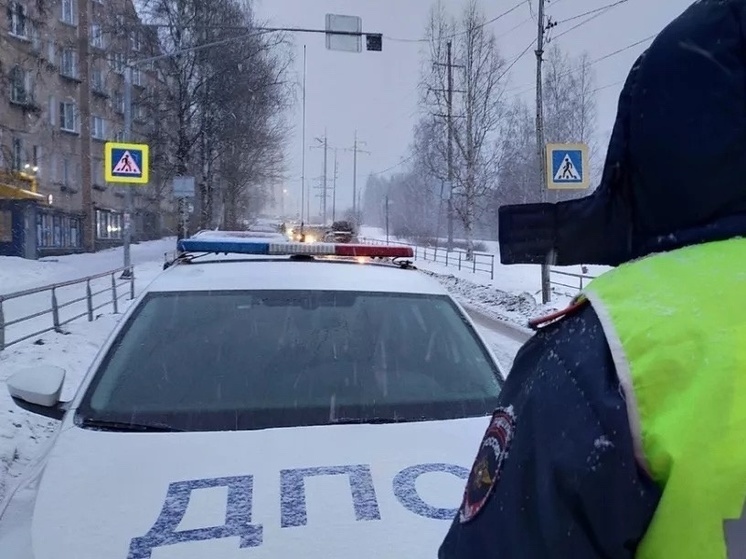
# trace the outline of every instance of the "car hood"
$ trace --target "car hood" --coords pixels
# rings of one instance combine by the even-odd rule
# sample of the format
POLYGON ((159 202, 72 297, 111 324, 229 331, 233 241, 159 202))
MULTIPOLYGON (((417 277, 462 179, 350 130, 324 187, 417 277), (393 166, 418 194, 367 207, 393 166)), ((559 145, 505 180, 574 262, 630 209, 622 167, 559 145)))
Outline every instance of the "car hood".
POLYGON ((378 425, 342 425, 235 432, 185 433, 122 433, 86 430, 75 427, 63 431, 49 456, 35 504, 32 527, 34 559, 121 559, 286 558, 433 558, 460 503, 468 471, 489 417, 449 421, 378 425))

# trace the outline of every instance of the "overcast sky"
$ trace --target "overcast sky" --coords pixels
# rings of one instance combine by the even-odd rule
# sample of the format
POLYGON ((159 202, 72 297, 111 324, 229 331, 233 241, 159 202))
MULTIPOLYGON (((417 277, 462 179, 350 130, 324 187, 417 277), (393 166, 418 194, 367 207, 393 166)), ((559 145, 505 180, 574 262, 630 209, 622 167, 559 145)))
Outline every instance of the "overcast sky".
MULTIPOLYGON (((254 0, 258 17, 273 25, 324 29, 326 13, 361 16, 364 31, 384 33, 383 52, 344 53, 326 50, 324 35, 294 35, 295 74, 300 84, 303 71, 303 45, 307 47, 306 158, 306 177, 310 185, 322 174, 323 150, 310 150, 314 137, 322 136, 327 129, 330 146, 339 148, 338 208, 350 207, 352 199, 352 153, 343 149, 353 147, 355 129, 370 153, 358 155, 358 189, 363 187, 369 173, 387 170, 407 156, 417 109, 417 87, 425 43, 416 41, 423 36, 429 10, 435 0, 254 0)), ((635 59, 650 43, 645 42, 616 54, 612 54, 656 33, 690 4, 692 0, 628 0, 586 23, 590 16, 576 17, 619 0, 553 0, 548 3, 548 14, 560 24, 551 31, 555 44, 574 56, 587 51, 592 60, 603 59, 594 64, 597 93, 600 132, 605 139, 613 125, 621 84, 635 59), (580 23, 577 28, 559 36, 580 23)), ((537 35, 535 14, 537 0, 524 0, 518 8, 487 27, 497 35, 499 45, 506 60, 513 61, 537 35)), ((297 109, 292 118, 295 131, 288 149, 287 212, 295 207, 300 196, 302 141, 300 91, 297 109)), ((508 76, 510 92, 532 101, 536 59, 531 48, 515 65, 508 76)), ((487 19, 495 18, 519 4, 519 0, 481 0, 487 19)), ((462 0, 440 0, 454 13, 463 5, 462 0)), ((328 169, 332 172, 334 154, 330 151, 328 169)))

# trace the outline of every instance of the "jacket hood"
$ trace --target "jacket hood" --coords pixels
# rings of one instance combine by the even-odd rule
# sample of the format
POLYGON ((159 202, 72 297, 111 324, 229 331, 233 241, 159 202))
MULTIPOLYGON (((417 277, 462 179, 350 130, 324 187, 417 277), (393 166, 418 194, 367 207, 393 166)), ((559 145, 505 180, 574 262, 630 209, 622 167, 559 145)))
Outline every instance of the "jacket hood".
POLYGON ((648 254, 746 234, 746 43, 743 33, 746 23, 746 0, 698 0, 660 33, 632 68, 622 91, 600 185, 590 197, 550 204, 501 206, 498 217, 502 263, 545 263, 550 252, 553 265, 589 264, 616 265, 648 254))

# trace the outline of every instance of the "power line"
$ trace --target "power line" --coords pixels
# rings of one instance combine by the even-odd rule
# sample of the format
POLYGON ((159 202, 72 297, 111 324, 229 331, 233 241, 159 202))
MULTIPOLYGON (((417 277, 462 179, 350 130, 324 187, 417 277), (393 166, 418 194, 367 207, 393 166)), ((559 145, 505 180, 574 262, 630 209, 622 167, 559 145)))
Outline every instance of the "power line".
MULTIPOLYGON (((591 61, 588 64, 588 68, 624 52, 653 39, 657 36, 657 33, 609 53, 591 61)), ((520 89, 514 96, 518 96, 529 91, 533 90, 534 84, 532 84, 529 88, 527 83, 522 86, 518 86, 509 90, 510 91, 514 91, 520 89)), ((559 75, 556 77, 565 77, 573 74, 575 70, 572 70, 559 75)))
MULTIPOLYGON (((483 28, 499 20, 508 15, 527 3, 530 5, 530 0, 521 0, 517 4, 504 12, 474 27, 474 28, 452 34, 451 35, 439 38, 439 40, 447 40, 462 36, 474 31, 474 30, 483 28)), ((426 43, 432 39, 426 38, 413 39, 399 38, 385 36, 386 39, 394 42, 415 43, 426 43)))
POLYGON ((522 57, 526 55, 533 46, 537 43, 537 39, 533 39, 529 45, 516 57, 513 60, 508 66, 502 74, 498 77, 497 81, 500 81, 515 65, 522 57))
POLYGON ((589 11, 551 24, 551 28, 554 28, 555 26, 587 16, 591 16, 554 37, 550 40, 555 40, 579 28, 604 15, 615 7, 627 2, 629 0, 618 0, 615 2, 589 11))
POLYGON ((376 176, 384 174, 401 166, 415 159, 416 155, 417 154, 413 154, 408 157, 404 159, 400 160, 400 162, 385 169, 381 171, 373 172, 370 173, 371 176, 376 176))
POLYGON ((558 25, 579 19, 599 12, 603 12, 610 9, 614 7, 625 3, 630 0, 619 0, 615 2, 592 10, 590 10, 585 12, 562 20, 556 21, 555 24, 558 25))
POLYGON ((652 40, 658 35, 658 32, 647 37, 629 45, 612 52, 597 59, 591 61, 590 65, 593 65, 607 59, 626 51, 639 45, 652 40))

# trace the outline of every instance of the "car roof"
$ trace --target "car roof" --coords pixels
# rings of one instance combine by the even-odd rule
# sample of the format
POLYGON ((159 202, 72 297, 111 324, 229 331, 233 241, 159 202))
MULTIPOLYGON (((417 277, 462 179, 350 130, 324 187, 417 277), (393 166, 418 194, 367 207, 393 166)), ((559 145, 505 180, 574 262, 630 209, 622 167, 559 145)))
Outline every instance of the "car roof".
POLYGON ((390 264, 360 263, 356 261, 336 259, 322 259, 298 261, 285 257, 276 258, 231 258, 220 260, 196 260, 175 265, 161 274, 147 287, 146 291, 155 292, 230 290, 319 290, 376 292, 449 295, 440 283, 418 270, 390 264))

